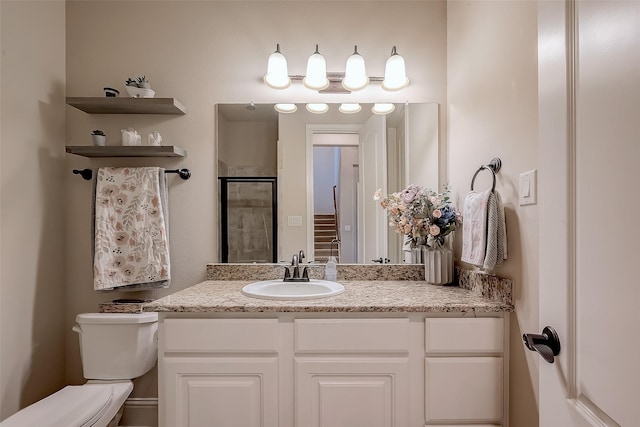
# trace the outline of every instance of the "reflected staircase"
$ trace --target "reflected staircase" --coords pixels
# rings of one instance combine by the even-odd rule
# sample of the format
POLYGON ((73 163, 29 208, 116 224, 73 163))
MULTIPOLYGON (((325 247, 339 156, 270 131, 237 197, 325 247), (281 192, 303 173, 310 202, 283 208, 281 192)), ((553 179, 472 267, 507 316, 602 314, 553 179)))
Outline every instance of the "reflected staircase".
MULTIPOLYGON (((321 263, 326 263, 331 252, 331 242, 337 239, 337 223, 335 214, 314 214, 314 261, 321 263)), ((333 250, 333 254, 336 258, 336 262, 339 262, 339 257, 338 244, 334 242, 333 250)))

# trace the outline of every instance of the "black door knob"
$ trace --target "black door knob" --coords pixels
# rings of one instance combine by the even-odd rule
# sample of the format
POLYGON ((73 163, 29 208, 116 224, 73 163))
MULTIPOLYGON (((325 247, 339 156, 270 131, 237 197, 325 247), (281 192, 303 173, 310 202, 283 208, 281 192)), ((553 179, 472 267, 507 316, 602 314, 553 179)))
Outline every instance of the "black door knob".
POLYGON ((560 352, 561 347, 559 338, 555 329, 549 326, 547 326, 543 329, 542 334, 531 334, 527 333, 523 334, 523 339, 524 343, 529 350, 538 352, 548 363, 554 363, 554 356, 557 356, 560 352))

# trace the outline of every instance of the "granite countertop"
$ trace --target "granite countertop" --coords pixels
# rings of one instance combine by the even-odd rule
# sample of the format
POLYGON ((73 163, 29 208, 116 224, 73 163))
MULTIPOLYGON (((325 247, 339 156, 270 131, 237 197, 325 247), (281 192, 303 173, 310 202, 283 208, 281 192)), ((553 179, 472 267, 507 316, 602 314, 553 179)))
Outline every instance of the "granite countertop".
MULTIPOLYGON (((337 281, 345 286, 345 292, 331 297, 293 301, 283 301, 252 298, 241 294, 242 286, 257 280, 279 279, 283 277, 285 267, 275 264, 208 264, 205 281, 156 300, 117 300, 101 303, 99 309, 103 312, 120 312, 137 313, 144 312, 352 312, 513 312, 513 285, 512 280, 478 271, 456 268, 455 285, 440 286, 430 285, 424 281, 424 266, 420 264, 374 265, 338 264, 337 281)), ((323 278, 324 266, 314 265, 309 272, 310 278, 323 278)))
POLYGON ((142 311, 161 312, 471 312, 513 312, 513 305, 504 301, 498 301, 457 286, 438 286, 430 285, 423 281, 340 281, 346 290, 341 294, 330 297, 316 299, 293 301, 286 301, 259 299, 245 296, 241 292, 241 288, 251 281, 224 281, 208 280, 173 294, 142 305, 142 311))

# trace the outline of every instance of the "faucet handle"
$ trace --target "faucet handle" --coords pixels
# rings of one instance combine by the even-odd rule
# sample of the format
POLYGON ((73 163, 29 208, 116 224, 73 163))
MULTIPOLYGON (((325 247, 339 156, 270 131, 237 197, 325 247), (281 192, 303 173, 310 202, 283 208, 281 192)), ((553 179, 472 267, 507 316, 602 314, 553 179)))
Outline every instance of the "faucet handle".
POLYGON ((298 255, 298 259, 299 263, 303 263, 303 259, 305 258, 305 254, 303 250, 300 250, 298 255))

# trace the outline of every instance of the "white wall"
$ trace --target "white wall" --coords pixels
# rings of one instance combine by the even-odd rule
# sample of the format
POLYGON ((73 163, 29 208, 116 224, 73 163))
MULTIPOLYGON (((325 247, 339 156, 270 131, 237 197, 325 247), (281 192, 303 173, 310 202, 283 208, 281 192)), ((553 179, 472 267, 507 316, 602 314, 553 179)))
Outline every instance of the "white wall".
MULTIPOLYGON (((472 176, 481 164, 486 164, 494 157, 500 157, 504 165, 498 175, 496 188, 501 194, 506 209, 509 259, 494 273, 511 278, 514 282, 515 313, 511 316, 510 413, 511 425, 515 427, 533 427, 538 425, 537 401, 538 381, 538 355, 525 351, 521 338, 522 332, 538 331, 538 209, 536 205, 522 207, 518 206, 518 177, 520 173, 536 168, 538 164, 537 79, 537 9, 535 1, 449 1, 447 10, 448 56, 447 70, 449 174, 450 182, 459 195, 460 205, 469 189, 472 176)), ((476 189, 488 188, 490 173, 483 172, 476 181, 476 189)), ((460 256, 460 245, 458 240, 456 254, 460 256)))
POLYGON ((65 120, 65 1, 1 1, 0 6, 1 71, 0 76, 1 103, 0 126, 1 157, 0 178, 1 191, 0 230, 1 239, 0 320, 0 420, 63 386, 64 382, 64 339, 63 322, 65 309, 64 264, 64 244, 65 236, 63 210, 64 188, 63 174, 70 172, 64 168, 65 120))

